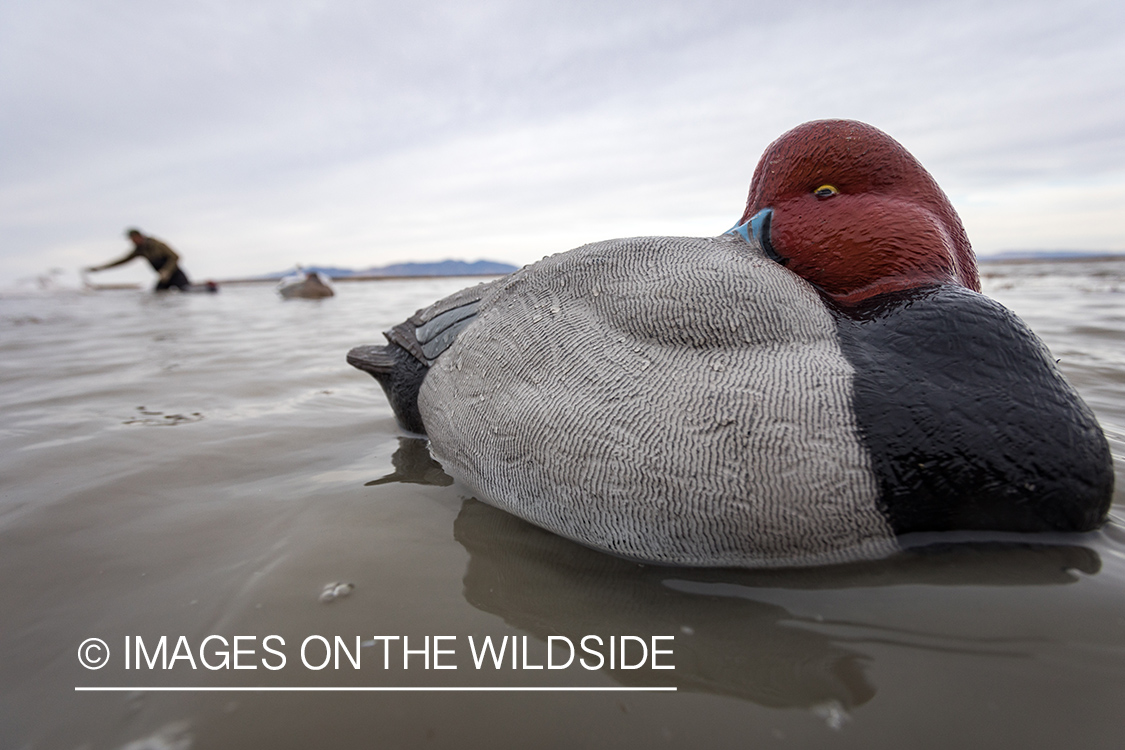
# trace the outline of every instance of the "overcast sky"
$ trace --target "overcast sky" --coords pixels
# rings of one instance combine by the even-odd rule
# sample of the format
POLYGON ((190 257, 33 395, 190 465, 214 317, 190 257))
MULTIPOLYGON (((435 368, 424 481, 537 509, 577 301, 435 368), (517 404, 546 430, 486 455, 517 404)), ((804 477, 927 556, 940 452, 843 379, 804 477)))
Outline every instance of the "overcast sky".
MULTIPOLYGON (((740 216, 755 163, 768 143, 803 121, 828 117, 858 118, 885 130, 915 154, 949 194, 979 255, 1010 249, 1125 250, 1125 4, 1119 0, 959 2, 826 2, 530 0, 181 2, 70 0, 0 1, 0 284, 60 267, 70 272, 127 253, 126 226, 137 226, 177 248, 191 277, 222 279, 285 269, 296 263, 366 267, 400 261, 485 258, 523 264, 589 241, 632 235, 715 235, 740 216)), ((98 281, 152 280, 152 271, 136 260, 131 268, 103 273, 98 281)))

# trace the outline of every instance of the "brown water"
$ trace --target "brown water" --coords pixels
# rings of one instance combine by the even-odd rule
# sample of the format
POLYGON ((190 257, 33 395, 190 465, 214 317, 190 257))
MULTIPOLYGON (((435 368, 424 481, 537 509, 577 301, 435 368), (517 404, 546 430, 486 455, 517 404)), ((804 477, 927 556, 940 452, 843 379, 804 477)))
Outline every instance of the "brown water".
MULTIPOLYGON (((966 542, 916 549, 885 561, 808 571, 698 571, 640 566, 585 550, 466 497, 429 459, 423 443, 400 434, 375 381, 344 364, 345 352, 467 281, 444 280, 341 284, 332 300, 282 302, 268 286, 227 287, 218 295, 153 295, 141 292, 65 293, 0 299, 0 748, 594 747, 1119 748, 1125 741, 1125 491, 1117 489, 1114 522, 1095 534, 966 542), (310 668, 301 663, 301 644, 312 635, 343 642, 339 667, 310 668), (138 636, 150 654, 166 635, 171 668, 124 668, 126 637, 134 667, 138 636), (608 644, 626 635, 626 666, 641 661, 641 643, 670 651, 636 669, 609 668, 608 644), (201 691, 259 688, 514 688, 507 691, 201 691), (92 671, 79 664, 79 644, 95 636, 109 646, 108 665, 92 671), (499 668, 488 658, 477 669, 473 652, 485 637, 510 640, 499 668), (568 660, 561 636, 602 652, 605 664, 583 651, 564 669, 531 668, 568 660), (242 669, 218 668, 237 635, 242 669), (84 692, 74 688, 193 688, 169 691, 84 692), (444 651, 426 669, 425 637, 444 651), (403 669, 402 636, 414 652, 403 669), (341 596, 321 599, 330 582, 341 596), (521 649, 513 669, 511 638, 521 649)), ((986 267, 986 291, 1017 311, 1039 332, 1101 419, 1113 446, 1120 486, 1125 465, 1125 266, 1101 263, 986 267)), ((314 638, 305 655, 314 667, 325 658, 324 645, 314 638)))

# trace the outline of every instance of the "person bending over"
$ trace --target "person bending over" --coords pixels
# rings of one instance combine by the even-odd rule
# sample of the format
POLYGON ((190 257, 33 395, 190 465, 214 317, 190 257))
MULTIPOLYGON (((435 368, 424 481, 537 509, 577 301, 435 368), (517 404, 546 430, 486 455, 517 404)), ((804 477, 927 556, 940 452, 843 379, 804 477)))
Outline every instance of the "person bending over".
POLYGON ((136 229, 128 229, 126 234, 134 244, 134 250, 118 260, 99 266, 91 266, 84 270, 91 272, 96 272, 124 264, 138 257, 146 258, 159 276, 154 291, 163 291, 175 287, 185 292, 190 285, 189 279, 180 267, 178 254, 162 241, 145 235, 136 229))

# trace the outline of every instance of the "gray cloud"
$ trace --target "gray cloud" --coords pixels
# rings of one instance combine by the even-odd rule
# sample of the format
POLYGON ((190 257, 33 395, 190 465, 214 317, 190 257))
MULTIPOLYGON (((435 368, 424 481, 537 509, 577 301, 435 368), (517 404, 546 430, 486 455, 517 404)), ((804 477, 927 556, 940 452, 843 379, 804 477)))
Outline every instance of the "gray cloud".
POLYGON ((0 277, 103 261, 126 248, 120 229, 136 223, 180 248, 192 273, 220 277, 278 269, 296 261, 365 265, 415 258, 490 257, 523 263, 582 242, 626 233, 712 234, 723 230, 738 216, 755 162, 767 143, 800 122, 821 117, 857 117, 888 131, 914 152, 951 194, 979 251, 1043 245, 1125 250, 1125 233, 1117 227, 1125 167, 1125 12, 1111 0, 1066 5, 1028 2, 839 3, 778 7, 743 2, 495 2, 55 3, 0 5, 0 133, 5 163, 0 175, 0 277))

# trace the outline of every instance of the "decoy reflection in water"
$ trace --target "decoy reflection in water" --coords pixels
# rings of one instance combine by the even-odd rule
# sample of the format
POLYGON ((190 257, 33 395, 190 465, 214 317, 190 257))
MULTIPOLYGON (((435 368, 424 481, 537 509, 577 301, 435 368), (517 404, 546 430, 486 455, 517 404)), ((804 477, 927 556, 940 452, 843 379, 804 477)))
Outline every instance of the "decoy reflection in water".
MULTIPOLYGON (((905 586, 1018 588, 1069 585, 1102 569, 1099 553, 1069 535, 1055 535, 1046 543, 1036 543, 1043 535, 1012 536, 1008 541, 972 541, 969 535, 917 535, 906 539, 912 546, 885 559, 806 568, 770 569, 724 569, 648 565, 608 555, 557 536, 471 498, 463 502, 452 532, 469 556, 463 579, 463 594, 468 603, 546 644, 549 636, 565 636, 577 645, 588 634, 674 635, 674 670, 598 670, 624 686, 674 686, 681 690, 724 695, 770 707, 809 709, 831 723, 874 698, 876 687, 868 675, 873 658, 862 644, 875 642, 975 656, 1024 657, 1027 644, 1017 638, 966 637, 884 625, 875 614, 863 622, 801 615, 778 602, 794 592, 824 592, 830 602, 833 591, 884 590, 905 586)), ((424 439, 402 438, 393 459, 395 473, 366 484, 408 483, 447 486, 453 481, 428 454, 424 439)), ((1125 543, 1118 527, 1111 528, 1103 541, 1116 547, 1125 543)))
POLYGON ((448 486, 453 484, 454 479, 444 472, 440 464, 432 458, 429 452, 427 439, 422 438, 398 437, 399 445, 392 457, 394 472, 372 481, 366 482, 364 486, 375 486, 393 483, 407 483, 437 486, 448 486))
POLYGON ((1098 553, 1086 547, 1024 543, 971 543, 938 545, 903 551, 887 559, 813 568, 780 570, 708 569, 644 565, 599 553, 549 533, 473 499, 465 502, 455 523, 454 536, 470 555, 464 578, 464 596, 470 604, 545 642, 550 635, 564 635, 576 643, 588 633, 674 634, 674 670, 605 670, 605 674, 625 686, 675 685, 681 690, 727 695, 771 707, 810 708, 837 706, 847 710, 868 702, 877 691, 867 675, 870 656, 825 628, 847 625, 849 633, 866 632, 872 638, 913 647, 981 655, 1023 655, 1012 641, 959 637, 879 626, 876 622, 833 622, 802 616, 762 599, 764 590, 823 590, 925 585, 952 587, 1067 585, 1101 569, 1098 553))

